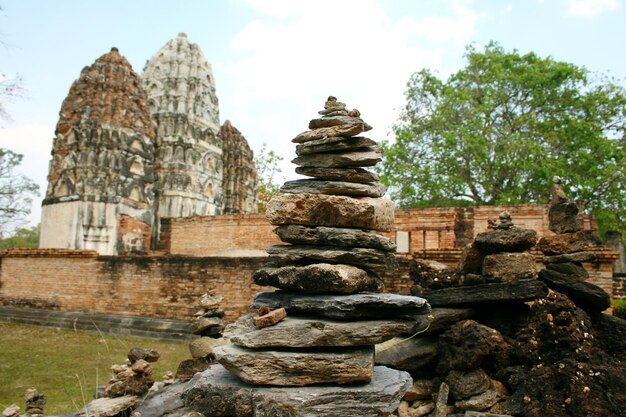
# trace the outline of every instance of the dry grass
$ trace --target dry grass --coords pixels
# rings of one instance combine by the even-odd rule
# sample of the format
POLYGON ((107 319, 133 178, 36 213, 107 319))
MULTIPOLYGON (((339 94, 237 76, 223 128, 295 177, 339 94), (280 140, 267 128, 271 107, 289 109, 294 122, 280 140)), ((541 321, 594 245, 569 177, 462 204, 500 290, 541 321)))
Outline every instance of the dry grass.
POLYGON ((96 386, 106 384, 110 377, 110 365, 123 363, 130 348, 141 347, 155 349, 160 352, 161 358, 154 365, 156 381, 160 380, 165 371, 170 370, 174 372, 181 361, 190 357, 186 342, 166 342, 134 337, 120 337, 112 335, 100 335, 96 333, 35 327, 0 322, 0 412, 13 403, 19 405, 24 413, 24 394, 27 388, 33 387, 45 394, 48 400, 45 410, 47 414, 67 413, 83 407, 85 403, 92 400, 96 386))

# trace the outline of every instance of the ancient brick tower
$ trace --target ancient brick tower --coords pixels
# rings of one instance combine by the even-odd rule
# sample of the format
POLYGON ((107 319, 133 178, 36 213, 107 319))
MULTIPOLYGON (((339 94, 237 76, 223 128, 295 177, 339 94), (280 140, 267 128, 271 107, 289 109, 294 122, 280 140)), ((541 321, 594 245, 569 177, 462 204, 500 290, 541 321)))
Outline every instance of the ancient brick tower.
POLYGON ((223 164, 224 168, 222 189, 224 194, 224 206, 223 213, 228 214, 256 213, 258 211, 257 198, 257 171, 253 159, 253 153, 243 135, 227 119, 220 129, 220 133, 223 143, 223 164))
POLYGON ((121 54, 113 47, 110 52, 98 58, 94 64, 82 70, 79 79, 75 81, 62 105, 56 130, 48 176, 48 188, 42 204, 42 214, 40 247, 48 247, 97 250, 100 254, 114 254, 128 252, 141 252, 148 249, 150 232, 153 220, 154 171, 153 167, 154 141, 154 129, 146 94, 141 85, 141 80, 121 54))
POLYGON ((219 133, 219 110, 212 70, 198 46, 189 42, 185 34, 181 33, 159 50, 146 64, 143 74, 143 84, 148 96, 152 115, 157 125, 155 165, 156 186, 155 191, 155 205, 156 227, 162 217, 182 217, 221 214, 223 204, 222 181, 222 143, 219 133))

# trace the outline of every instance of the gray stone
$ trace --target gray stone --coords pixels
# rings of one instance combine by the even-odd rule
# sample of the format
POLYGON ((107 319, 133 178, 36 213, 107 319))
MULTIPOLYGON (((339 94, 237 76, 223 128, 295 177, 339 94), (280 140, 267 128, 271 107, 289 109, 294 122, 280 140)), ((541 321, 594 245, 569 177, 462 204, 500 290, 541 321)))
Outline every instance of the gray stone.
POLYGON ((602 311, 610 307, 611 303, 610 296, 601 288, 591 283, 583 281, 576 277, 560 273, 555 271, 544 269, 539 272, 539 280, 544 281, 550 288, 565 294, 573 300, 578 306, 588 308, 593 310, 602 311))
POLYGON ((221 346, 227 342, 222 338, 201 337, 193 340, 189 343, 189 348, 192 358, 203 358, 211 355, 214 347, 221 346))
POLYGON ((362 184, 350 182, 334 181, 328 181, 308 179, 286 181, 279 190, 284 193, 314 193, 334 195, 381 197, 385 194, 385 188, 381 183, 366 184, 362 184))
POLYGON ((596 260, 596 255, 592 252, 583 252, 585 251, 573 253, 549 256, 545 256, 541 261, 545 264, 555 263, 578 262, 580 263, 585 262, 592 262, 596 260))
POLYGON ((312 245, 325 245, 345 247, 355 247, 374 248, 392 252, 396 250, 396 245, 388 238, 376 232, 369 231, 358 229, 326 227, 322 226, 318 227, 309 227, 298 225, 282 225, 273 230, 279 237, 284 242, 295 244, 312 245))
POLYGON ((344 293, 369 292, 382 292, 384 285, 383 281, 375 275, 364 270, 350 265, 333 265, 324 263, 302 266, 286 266, 277 268, 265 267, 254 272, 253 279, 257 285, 277 287, 284 290, 308 293, 344 293))
POLYGON ((529 301, 547 296, 548 290, 545 284, 535 279, 530 280, 522 280, 499 283, 492 283, 435 290, 430 292, 425 296, 431 306, 435 307, 442 306, 469 305, 487 302, 495 303, 522 302, 529 301))
POLYGON ((359 198, 318 194, 278 194, 271 199, 267 206, 266 217, 272 225, 297 224, 311 226, 322 226, 356 228, 375 230, 387 232, 392 230, 394 217, 393 204, 390 199, 363 197, 359 198))
POLYGON ((312 119, 309 124, 309 129, 317 129, 327 127, 360 124, 364 124, 364 122, 361 118, 357 117, 352 117, 347 115, 343 115, 333 116, 325 115, 324 117, 316 119, 312 119))
POLYGON ((214 353, 219 363, 246 383, 257 385, 302 386, 317 384, 332 383, 343 384, 353 382, 369 382, 372 376, 373 368, 373 351, 372 347, 356 348, 336 348, 331 351, 296 351, 274 350, 255 350, 243 348, 235 345, 224 345, 214 349, 214 353))
POLYGON ((537 245, 537 249, 548 255, 570 254, 570 253, 587 251, 590 245, 583 231, 572 233, 564 233, 551 236, 545 236, 540 239, 537 245))
POLYGON ((308 142, 296 146, 296 155, 300 156, 310 154, 326 152, 332 152, 359 149, 360 148, 377 146, 377 142, 371 139, 363 137, 352 137, 348 138, 342 137, 335 137, 331 138, 326 138, 308 142))
POLYGON ((546 265, 546 268, 557 272, 575 277, 579 279, 584 280, 589 277, 589 273, 587 271, 584 267, 572 262, 567 262, 565 263, 550 263, 546 265))
POLYGON ((576 232, 582 230, 582 226, 578 218, 579 209, 576 203, 572 201, 568 201, 563 203, 551 205, 548 212, 549 222, 549 227, 551 231, 558 234, 563 233, 576 232))
POLYGON ((433 417, 447 417, 448 413, 448 409, 447 405, 449 394, 449 386, 444 382, 442 382, 439 389, 437 396, 436 402, 435 409, 433 413, 433 417))
POLYGON ((82 409, 76 412, 75 417, 113 417, 125 411, 133 408, 140 398, 136 396, 122 396, 115 398, 100 398, 90 402, 82 409))
POLYGON ((449 386, 453 398, 457 400, 461 400, 469 398, 473 396, 481 394, 488 390, 491 386, 491 380, 484 370, 480 368, 469 371, 451 370, 446 379, 446 382, 449 386))
POLYGON ((533 247, 537 242, 537 233, 533 230, 514 227, 507 229, 492 230, 478 234, 474 241, 473 246, 483 254, 488 254, 502 252, 523 252, 533 247))
POLYGON ((129 352, 127 356, 130 362, 132 363, 138 360, 142 359, 148 362, 157 362, 160 357, 160 355, 158 351, 152 349, 148 349, 137 347, 133 347, 129 352))
POLYGON ((480 411, 487 410, 491 407, 496 404, 499 399, 499 394, 494 390, 490 389, 480 394, 466 400, 456 401, 454 404, 455 408, 459 410, 463 410, 480 411))
POLYGON ((424 379, 418 379, 414 381, 412 386, 405 394, 403 399, 407 401, 424 400, 428 400, 432 399, 432 395, 433 391, 434 383, 432 380, 424 379))
POLYGON ((352 384, 345 386, 310 386, 305 390, 295 387, 254 387, 244 384, 222 367, 217 365, 201 374, 196 375, 182 397, 188 407, 213 417, 274 417, 278 416, 301 417, 327 417, 331 416, 360 417, 380 417, 387 416, 397 408, 404 393, 411 386, 411 378, 408 373, 381 367, 374 367, 371 383, 365 384, 352 384))
POLYGON ((196 358, 182 361, 179 365, 176 373, 175 378, 179 380, 184 381, 191 379, 196 373, 206 370, 214 361, 210 360, 206 358, 196 358))
POLYGON ((219 327, 224 325, 223 319, 218 317, 200 317, 193 321, 192 326, 192 334, 199 334, 203 333, 211 328, 215 327, 219 327))
POLYGON ((263 348, 282 347, 289 348, 312 347, 334 347, 369 346, 380 343, 400 334, 406 333, 414 326, 414 322, 408 319, 378 320, 340 321, 309 317, 298 317, 290 316, 273 326, 257 330, 252 321, 252 315, 242 316, 234 325, 229 326, 229 335, 231 343, 248 348, 263 348))
POLYGON ((504 252, 485 256, 482 269, 482 274, 488 282, 506 282, 510 281, 536 278, 537 273, 536 268, 536 263, 533 255, 527 252, 517 253, 504 252))
POLYGON ((376 174, 359 167, 353 168, 332 168, 310 167, 296 167, 296 173, 306 176, 318 178, 323 180, 352 182, 359 183, 371 183, 379 181, 379 176, 376 174))
POLYGON ((376 345, 375 362, 378 365, 384 365, 395 369, 404 370, 412 370, 417 369, 431 362, 438 355, 438 346, 437 337, 432 336, 418 337, 398 337, 381 344, 376 345))
POLYGON ((329 295, 305 295, 277 291, 273 292, 259 292, 255 296, 252 308, 258 308, 265 306, 272 308, 285 307, 291 315, 309 315, 340 319, 384 318, 426 314, 430 309, 425 299, 417 297, 385 293, 377 294, 329 295))
POLYGON ((324 154, 314 154, 298 156, 291 161, 294 165, 309 167, 336 168, 363 167, 373 166, 382 161, 382 150, 379 148, 363 148, 362 150, 356 151, 352 151, 324 154))
POLYGON ((288 261, 313 260, 351 265, 367 269, 375 272, 381 274, 398 267, 394 253, 392 253, 371 248, 351 248, 345 247, 323 246, 291 245, 272 245, 265 250, 273 257, 288 261))
POLYGON ((140 413, 141 417, 160 417, 165 415, 170 416, 173 412, 178 412, 185 408, 181 397, 182 393, 186 390, 188 386, 186 382, 176 382, 155 392, 151 392, 140 402, 134 411, 140 413))
POLYGON ((440 308, 433 308, 431 314, 417 316, 415 317, 416 323, 415 327, 409 332, 412 333, 421 332, 421 334, 437 333, 446 329, 456 322, 473 317, 475 313, 473 309, 467 308, 440 308))
POLYGON ((292 141, 294 143, 303 143, 314 140, 322 139, 328 137, 347 137, 354 136, 372 129, 370 125, 361 121, 355 121, 355 123, 341 125, 329 127, 323 127, 316 129, 303 132, 297 135, 292 141))

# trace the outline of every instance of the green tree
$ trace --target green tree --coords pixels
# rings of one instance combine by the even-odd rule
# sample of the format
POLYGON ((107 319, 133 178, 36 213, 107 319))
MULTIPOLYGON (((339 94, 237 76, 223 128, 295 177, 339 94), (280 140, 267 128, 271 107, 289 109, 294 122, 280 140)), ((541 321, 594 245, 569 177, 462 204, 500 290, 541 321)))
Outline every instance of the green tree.
POLYGON ((271 199, 279 190, 281 186, 280 182, 285 179, 282 175, 282 170, 279 163, 284 159, 274 151, 267 149, 267 144, 263 143, 260 153, 253 159, 257 169, 258 206, 260 214, 265 212, 266 206, 271 199))
POLYGON ((613 80, 569 63, 560 62, 531 53, 520 55, 516 50, 508 52, 492 41, 481 53, 470 45, 465 53, 466 66, 443 82, 429 70, 416 71, 407 84, 406 103, 394 128, 396 139, 394 143, 383 143, 385 157, 380 172, 383 182, 389 187, 392 197, 403 207, 418 207, 516 204, 548 201, 552 176, 557 175, 565 179, 571 197, 585 202, 586 207, 596 215, 604 227, 624 229, 626 220, 626 92, 613 80))
POLYGON ((5 239, 0 239, 0 250, 11 248, 38 248, 39 242, 40 231, 40 227, 41 226, 37 225, 30 228, 23 228, 17 229, 13 235, 5 239))
POLYGON ((14 170, 22 161, 23 155, 16 153, 4 148, 0 148, 0 236, 8 234, 25 224, 32 204, 32 197, 39 195, 39 189, 38 185, 28 178, 22 175, 15 173, 14 170))

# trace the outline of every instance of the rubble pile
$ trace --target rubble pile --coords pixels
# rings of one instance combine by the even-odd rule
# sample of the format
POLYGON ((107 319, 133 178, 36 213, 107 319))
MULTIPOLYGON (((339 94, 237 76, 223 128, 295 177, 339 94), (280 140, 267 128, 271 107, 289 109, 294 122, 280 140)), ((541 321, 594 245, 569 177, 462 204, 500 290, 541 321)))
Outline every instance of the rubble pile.
POLYGON ((153 370, 150 364, 155 362, 159 359, 160 355, 157 351, 153 350, 135 347, 130 350, 128 354, 126 363, 112 366, 113 376, 105 388, 105 396, 111 398, 121 397, 129 395, 134 396, 140 396, 146 394, 155 382, 153 375, 153 370))

